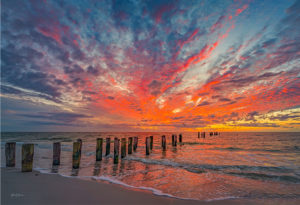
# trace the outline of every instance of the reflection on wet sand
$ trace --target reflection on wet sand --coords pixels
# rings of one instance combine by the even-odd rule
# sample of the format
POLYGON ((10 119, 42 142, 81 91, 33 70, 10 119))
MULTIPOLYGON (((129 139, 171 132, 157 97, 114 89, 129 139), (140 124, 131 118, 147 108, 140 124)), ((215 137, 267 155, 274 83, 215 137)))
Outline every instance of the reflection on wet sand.
POLYGON ((101 161, 96 161, 94 167, 93 176, 99 176, 101 172, 101 161))

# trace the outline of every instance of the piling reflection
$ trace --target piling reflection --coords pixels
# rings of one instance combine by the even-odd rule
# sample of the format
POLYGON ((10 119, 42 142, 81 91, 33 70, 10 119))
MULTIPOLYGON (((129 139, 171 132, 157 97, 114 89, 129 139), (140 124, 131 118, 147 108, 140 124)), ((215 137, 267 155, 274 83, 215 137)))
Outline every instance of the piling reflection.
POLYGON ((103 164, 99 161, 96 161, 94 165, 93 177, 94 176, 99 176, 101 172, 101 164, 103 164))
POLYGON ((58 165, 52 165, 51 173, 58 173, 59 167, 58 165))
POLYGON ((78 176, 79 174, 79 169, 77 168, 73 169, 75 168, 72 168, 71 175, 72 176, 78 176))

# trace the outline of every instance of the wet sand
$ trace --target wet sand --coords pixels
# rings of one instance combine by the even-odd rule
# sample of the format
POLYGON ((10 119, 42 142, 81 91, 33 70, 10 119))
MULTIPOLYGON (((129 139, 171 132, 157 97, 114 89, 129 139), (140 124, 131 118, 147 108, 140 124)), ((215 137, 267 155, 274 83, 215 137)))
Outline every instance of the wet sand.
POLYGON ((154 195, 149 191, 143 191, 132 189, 109 183, 71 178, 64 177, 54 174, 42 174, 38 172, 34 172, 22 173, 18 170, 13 168, 1 168, 1 204, 173 204, 171 205, 184 204, 233 204, 233 201, 228 200, 224 201, 205 202, 190 200, 184 200, 161 196, 154 195))
MULTIPOLYGON (((149 191, 139 190, 128 188, 114 184, 99 181, 85 180, 74 178, 63 177, 56 174, 42 174, 36 171, 25 173, 20 172, 20 170, 13 168, 1 168, 1 204, 82 204, 140 204, 156 204, 177 205, 182 204, 186 205, 201 204, 207 205, 234 204, 281 204, 281 202, 275 203, 275 200, 267 201, 252 201, 241 199, 235 199, 212 201, 211 202, 191 200, 184 200, 163 196, 158 196, 149 191)), ((292 204, 297 201, 288 201, 292 204)))

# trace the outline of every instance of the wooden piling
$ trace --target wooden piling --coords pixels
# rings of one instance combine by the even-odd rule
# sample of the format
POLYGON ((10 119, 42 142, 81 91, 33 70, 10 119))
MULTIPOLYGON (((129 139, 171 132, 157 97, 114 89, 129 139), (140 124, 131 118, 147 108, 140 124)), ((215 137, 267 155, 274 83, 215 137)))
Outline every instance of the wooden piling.
POLYGON ((162 148, 164 152, 166 149, 166 139, 165 135, 162 135, 162 148))
POLYGON ((200 138, 200 132, 198 132, 198 138, 200 138))
POLYGON ((102 152, 103 142, 103 138, 97 138, 96 151, 96 161, 101 161, 102 159, 102 152))
POLYGON ((73 142, 73 150, 72 161, 72 165, 73 169, 78 169, 80 165, 81 153, 81 142, 79 141, 75 142, 73 142))
POLYGON ((79 148, 80 154, 80 159, 81 157, 82 142, 82 139, 78 138, 80 139, 76 139, 78 140, 76 141, 80 143, 80 150, 79 148))
POLYGON ((22 172, 30 172, 32 171, 33 163, 34 148, 34 144, 23 144, 22 147, 22 172))
POLYGON ((179 134, 179 143, 182 143, 182 134, 179 134))
POLYGON ((174 135, 174 146, 177 146, 177 135, 174 135))
POLYGON ((61 144, 60 142, 57 142, 53 143, 53 165, 60 165, 60 160, 61 148, 61 144))
POLYGON ((134 138, 130 137, 128 139, 128 154, 132 154, 133 143, 133 139, 134 138))
POLYGON ((5 144, 5 148, 6 162, 6 166, 9 167, 14 167, 15 165, 15 159, 16 147, 16 143, 14 142, 9 142, 5 144))
POLYGON ((119 141, 121 141, 117 138, 115 138, 114 141, 114 164, 117 164, 119 161, 119 141))
POLYGON ((146 149, 146 155, 149 155, 150 153, 150 138, 148 137, 146 137, 146 142, 145 143, 146 147, 145 145, 146 149))
POLYGON ((177 135, 173 134, 172 137, 172 146, 177 146, 177 135))
POLYGON ((5 145, 5 150, 6 166, 9 167, 14 167, 16 163, 16 143, 14 142, 7 142, 5 145))
POLYGON ((138 143, 138 137, 134 137, 134 141, 133 150, 136 151, 138 143))
POLYGON ((153 148, 153 136, 150 136, 150 150, 154 149, 153 148))
POLYGON ((172 146, 174 146, 174 141, 175 137, 173 133, 172 135, 172 146))
POLYGON ((121 158, 127 157, 126 156, 126 138, 122 138, 121 141, 121 158))
POLYGON ((110 138, 106 138, 106 152, 105 156, 108 156, 110 153, 110 140, 111 142, 110 138))

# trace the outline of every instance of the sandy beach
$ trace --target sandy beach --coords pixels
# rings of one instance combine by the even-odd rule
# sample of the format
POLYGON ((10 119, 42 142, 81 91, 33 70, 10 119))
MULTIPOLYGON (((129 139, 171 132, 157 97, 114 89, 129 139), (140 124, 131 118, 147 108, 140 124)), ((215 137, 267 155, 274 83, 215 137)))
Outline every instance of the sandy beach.
POLYGON ((1 168, 1 204, 173 204, 171 205, 183 204, 246 204, 240 201, 226 200, 209 202, 205 202, 190 200, 184 200, 155 195, 148 191, 143 191, 130 189, 114 184, 63 177, 58 175, 50 174, 44 174, 34 171, 35 172, 22 173, 18 170, 13 168, 1 168))

